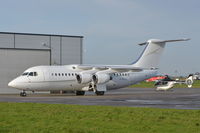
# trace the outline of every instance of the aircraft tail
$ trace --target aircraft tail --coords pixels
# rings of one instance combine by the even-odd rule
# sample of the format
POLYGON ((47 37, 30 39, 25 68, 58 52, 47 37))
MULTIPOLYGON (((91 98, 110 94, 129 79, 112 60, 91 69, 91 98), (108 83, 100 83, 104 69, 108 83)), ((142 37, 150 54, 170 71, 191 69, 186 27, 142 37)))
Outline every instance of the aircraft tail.
POLYGON ((166 42, 171 42, 182 41, 186 41, 191 39, 185 39, 169 40, 163 40, 155 39, 151 39, 146 42, 139 44, 139 45, 143 46, 141 45, 146 45, 146 46, 140 57, 134 62, 131 64, 135 67, 150 68, 157 68, 158 66, 158 64, 160 60, 160 58, 163 52, 166 42))

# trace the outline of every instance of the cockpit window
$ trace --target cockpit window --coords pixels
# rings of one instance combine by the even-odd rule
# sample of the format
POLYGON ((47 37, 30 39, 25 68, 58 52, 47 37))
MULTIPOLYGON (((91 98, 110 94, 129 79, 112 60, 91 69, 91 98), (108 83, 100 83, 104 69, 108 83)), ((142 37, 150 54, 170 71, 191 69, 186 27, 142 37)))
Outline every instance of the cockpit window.
POLYGON ((34 76, 37 76, 38 75, 37 72, 34 72, 34 76))
POLYGON ((24 76, 28 75, 28 72, 25 72, 21 75, 24 76))
POLYGON ((33 74, 35 73, 31 72, 27 75, 32 76, 33 76, 33 74))
POLYGON ((38 73, 36 72, 25 72, 21 75, 24 76, 38 76, 38 73))

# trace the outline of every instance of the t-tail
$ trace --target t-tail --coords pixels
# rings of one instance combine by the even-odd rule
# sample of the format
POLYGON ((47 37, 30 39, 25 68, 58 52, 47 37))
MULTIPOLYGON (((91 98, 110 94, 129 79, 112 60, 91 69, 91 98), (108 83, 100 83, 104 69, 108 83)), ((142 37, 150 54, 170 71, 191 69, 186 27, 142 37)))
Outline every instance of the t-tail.
POLYGON ((191 39, 184 39, 168 40, 151 39, 146 42, 139 44, 139 45, 143 46, 141 45, 146 45, 146 46, 140 57, 134 62, 131 64, 135 67, 150 68, 157 68, 160 60, 160 58, 162 54, 166 43, 169 42, 183 41, 187 41, 191 39))

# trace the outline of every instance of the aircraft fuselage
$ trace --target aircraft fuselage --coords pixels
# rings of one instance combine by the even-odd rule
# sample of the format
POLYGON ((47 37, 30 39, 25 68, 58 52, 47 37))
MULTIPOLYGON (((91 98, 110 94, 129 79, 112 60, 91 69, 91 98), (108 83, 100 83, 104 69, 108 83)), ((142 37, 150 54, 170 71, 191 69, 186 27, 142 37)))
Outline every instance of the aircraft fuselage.
MULTIPOLYGON (((39 91, 60 90, 82 90, 86 91, 90 89, 89 87, 92 81, 88 83, 84 84, 77 83, 77 79, 76 75, 77 75, 84 70, 76 69, 72 69, 77 67, 76 66, 68 65, 70 66, 41 66, 33 67, 28 69, 20 76, 15 79, 9 83, 9 85, 21 90, 32 91, 39 91)), ((120 73, 118 72, 110 74, 109 74, 112 79, 105 83, 107 90, 116 89, 132 85, 142 81, 156 75, 158 71, 154 70, 143 70, 139 72, 131 72, 131 71, 120 73)))

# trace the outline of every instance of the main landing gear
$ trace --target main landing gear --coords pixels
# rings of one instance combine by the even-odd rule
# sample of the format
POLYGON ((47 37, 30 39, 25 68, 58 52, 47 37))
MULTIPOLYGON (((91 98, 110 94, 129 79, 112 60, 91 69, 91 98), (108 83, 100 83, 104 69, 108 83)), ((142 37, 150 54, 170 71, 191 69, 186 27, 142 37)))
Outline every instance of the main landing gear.
MULTIPOLYGON (((95 84, 90 84, 90 86, 88 87, 90 87, 92 91, 94 91, 97 96, 101 96, 104 95, 105 91, 98 91, 97 87, 99 87, 95 84)), ((107 86, 102 86, 105 87, 107 86)))
POLYGON ((104 91, 96 91, 96 93, 95 91, 96 95, 100 96, 104 95, 104 91))
POLYGON ((24 91, 20 92, 20 96, 25 97, 27 95, 25 91, 23 90, 24 91))
POLYGON ((79 96, 83 96, 85 93, 85 91, 76 91, 76 95, 79 96))
MULTIPOLYGON (((85 95, 85 91, 76 91, 76 95, 78 96, 82 96, 85 95)), ((104 95, 104 91, 95 91, 95 93, 97 96, 101 96, 104 95)))

